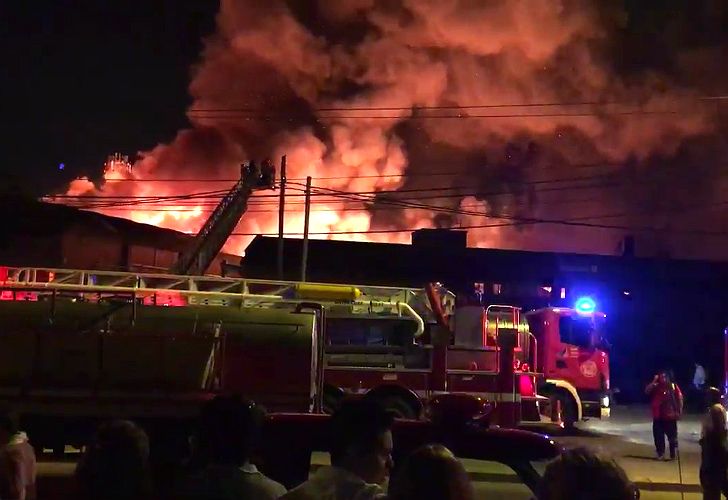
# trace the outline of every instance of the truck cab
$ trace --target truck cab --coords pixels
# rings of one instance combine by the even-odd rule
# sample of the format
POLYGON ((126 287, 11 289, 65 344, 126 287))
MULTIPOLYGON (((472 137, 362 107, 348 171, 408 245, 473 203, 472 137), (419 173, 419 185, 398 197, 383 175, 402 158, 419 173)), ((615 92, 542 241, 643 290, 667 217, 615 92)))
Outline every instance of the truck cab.
POLYGON ((604 330, 606 315, 600 312, 560 307, 548 307, 529 312, 527 316, 530 329, 537 341, 538 364, 536 369, 542 371, 545 377, 544 382, 538 389, 541 393, 560 403, 563 419, 566 426, 571 428, 576 422, 589 418, 607 418, 610 413, 610 395, 608 343, 604 337, 604 330))
POLYGON ((524 422, 542 422, 539 404, 548 402, 538 396, 536 389, 537 374, 531 356, 535 354, 535 346, 526 321, 517 307, 496 305, 472 305, 462 302, 453 310, 456 299, 452 293, 440 291, 440 298, 446 299, 439 307, 431 305, 422 289, 408 291, 411 305, 418 317, 392 313, 391 306, 382 311, 364 301, 365 311, 357 315, 349 306, 329 307, 326 313, 326 341, 324 351, 325 382, 324 407, 330 412, 346 395, 373 395, 387 408, 403 418, 417 418, 430 398, 440 394, 468 394, 493 403, 493 420, 500 425, 514 426, 524 422), (433 316, 448 317, 443 326, 433 316))

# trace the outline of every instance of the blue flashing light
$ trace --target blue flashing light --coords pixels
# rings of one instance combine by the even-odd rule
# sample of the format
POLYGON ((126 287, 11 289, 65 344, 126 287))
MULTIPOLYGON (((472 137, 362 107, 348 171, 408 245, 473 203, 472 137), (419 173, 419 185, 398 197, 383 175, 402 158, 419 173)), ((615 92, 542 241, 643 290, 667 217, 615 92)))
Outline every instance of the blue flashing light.
POLYGON ((65 165, 64 163, 60 163, 58 167, 60 171, 65 169, 65 165))
POLYGON ((596 303, 592 298, 588 297, 580 297, 576 302, 574 307, 577 312, 581 314, 589 314, 595 312, 596 308, 596 303))

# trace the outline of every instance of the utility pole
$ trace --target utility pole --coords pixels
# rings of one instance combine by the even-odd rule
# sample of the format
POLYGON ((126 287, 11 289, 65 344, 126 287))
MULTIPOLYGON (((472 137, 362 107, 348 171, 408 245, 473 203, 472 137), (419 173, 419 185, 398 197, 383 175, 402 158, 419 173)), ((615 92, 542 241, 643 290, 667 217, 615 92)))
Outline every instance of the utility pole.
POLYGON ((305 201, 304 231, 303 238, 302 258, 301 269, 301 281, 306 282, 307 267, 308 251, 309 229, 310 209, 312 176, 308 176, 306 180, 305 201))
POLYGON ((283 280, 283 259, 284 239, 283 235, 284 231, 285 190, 286 186, 286 157, 284 154, 281 159, 279 192, 279 206, 278 229, 277 262, 277 275, 279 280, 283 280))

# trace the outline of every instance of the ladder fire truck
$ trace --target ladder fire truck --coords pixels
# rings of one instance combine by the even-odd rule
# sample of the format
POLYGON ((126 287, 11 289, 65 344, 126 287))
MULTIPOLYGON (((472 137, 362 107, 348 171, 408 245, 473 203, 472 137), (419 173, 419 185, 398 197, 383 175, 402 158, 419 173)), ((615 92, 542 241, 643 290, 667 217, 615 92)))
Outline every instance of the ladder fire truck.
POLYGON ((472 396, 491 405, 487 421, 511 427, 525 421, 540 422, 536 366, 534 337, 519 328, 520 310, 507 305, 451 311, 452 295, 433 285, 420 289, 333 285, 202 276, 239 220, 253 191, 274 186, 269 163, 263 170, 243 167, 240 179, 209 218, 194 241, 169 274, 157 274, 30 268, 0 268, 0 402, 11 402, 25 417, 25 426, 40 446, 63 450, 63 444, 83 442, 96 421, 111 417, 133 418, 171 433, 197 413, 201 403, 219 393, 241 393, 273 411, 316 412, 333 408, 342 396, 368 394, 405 417, 419 417, 429 400, 440 400, 449 393, 472 396))
POLYGON ((489 328, 488 347, 474 348, 450 343, 450 331, 436 325, 438 304, 428 290, 350 286, 175 275, 30 268, 1 268, 0 335, 0 399, 17 407, 26 418, 28 429, 44 447, 56 448, 68 443, 81 442, 96 421, 114 416, 154 421, 169 427, 169 421, 189 419, 197 412, 200 404, 217 393, 242 393, 273 411, 319 412, 331 388, 375 397, 404 417, 418 417, 424 401, 447 392, 468 393, 493 404, 491 422, 513 427, 523 420, 539 420, 535 390, 536 373, 516 367, 529 363, 514 328, 489 328), (365 329, 382 332, 377 341, 365 345, 340 342, 343 323, 349 323, 348 338, 365 329))

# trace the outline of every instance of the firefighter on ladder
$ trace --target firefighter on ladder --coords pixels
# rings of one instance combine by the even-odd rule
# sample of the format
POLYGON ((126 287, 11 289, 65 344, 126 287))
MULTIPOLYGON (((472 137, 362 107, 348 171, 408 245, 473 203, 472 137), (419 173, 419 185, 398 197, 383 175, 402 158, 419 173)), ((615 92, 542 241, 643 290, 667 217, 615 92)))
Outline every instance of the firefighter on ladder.
POLYGON ((275 168, 273 164, 270 159, 265 159, 262 164, 260 174, 259 186, 263 188, 267 188, 274 189, 275 173, 275 168))
POLYGON ((258 177, 253 177, 256 169, 257 168, 254 161, 251 161, 247 163, 241 163, 240 168, 240 174, 241 180, 245 181, 245 180, 258 177))
POLYGON ((246 164, 241 164, 241 179, 244 181, 251 178, 253 187, 260 188, 268 188, 273 189, 275 184, 275 168, 272 162, 268 159, 265 159, 260 167, 254 160, 246 164))

